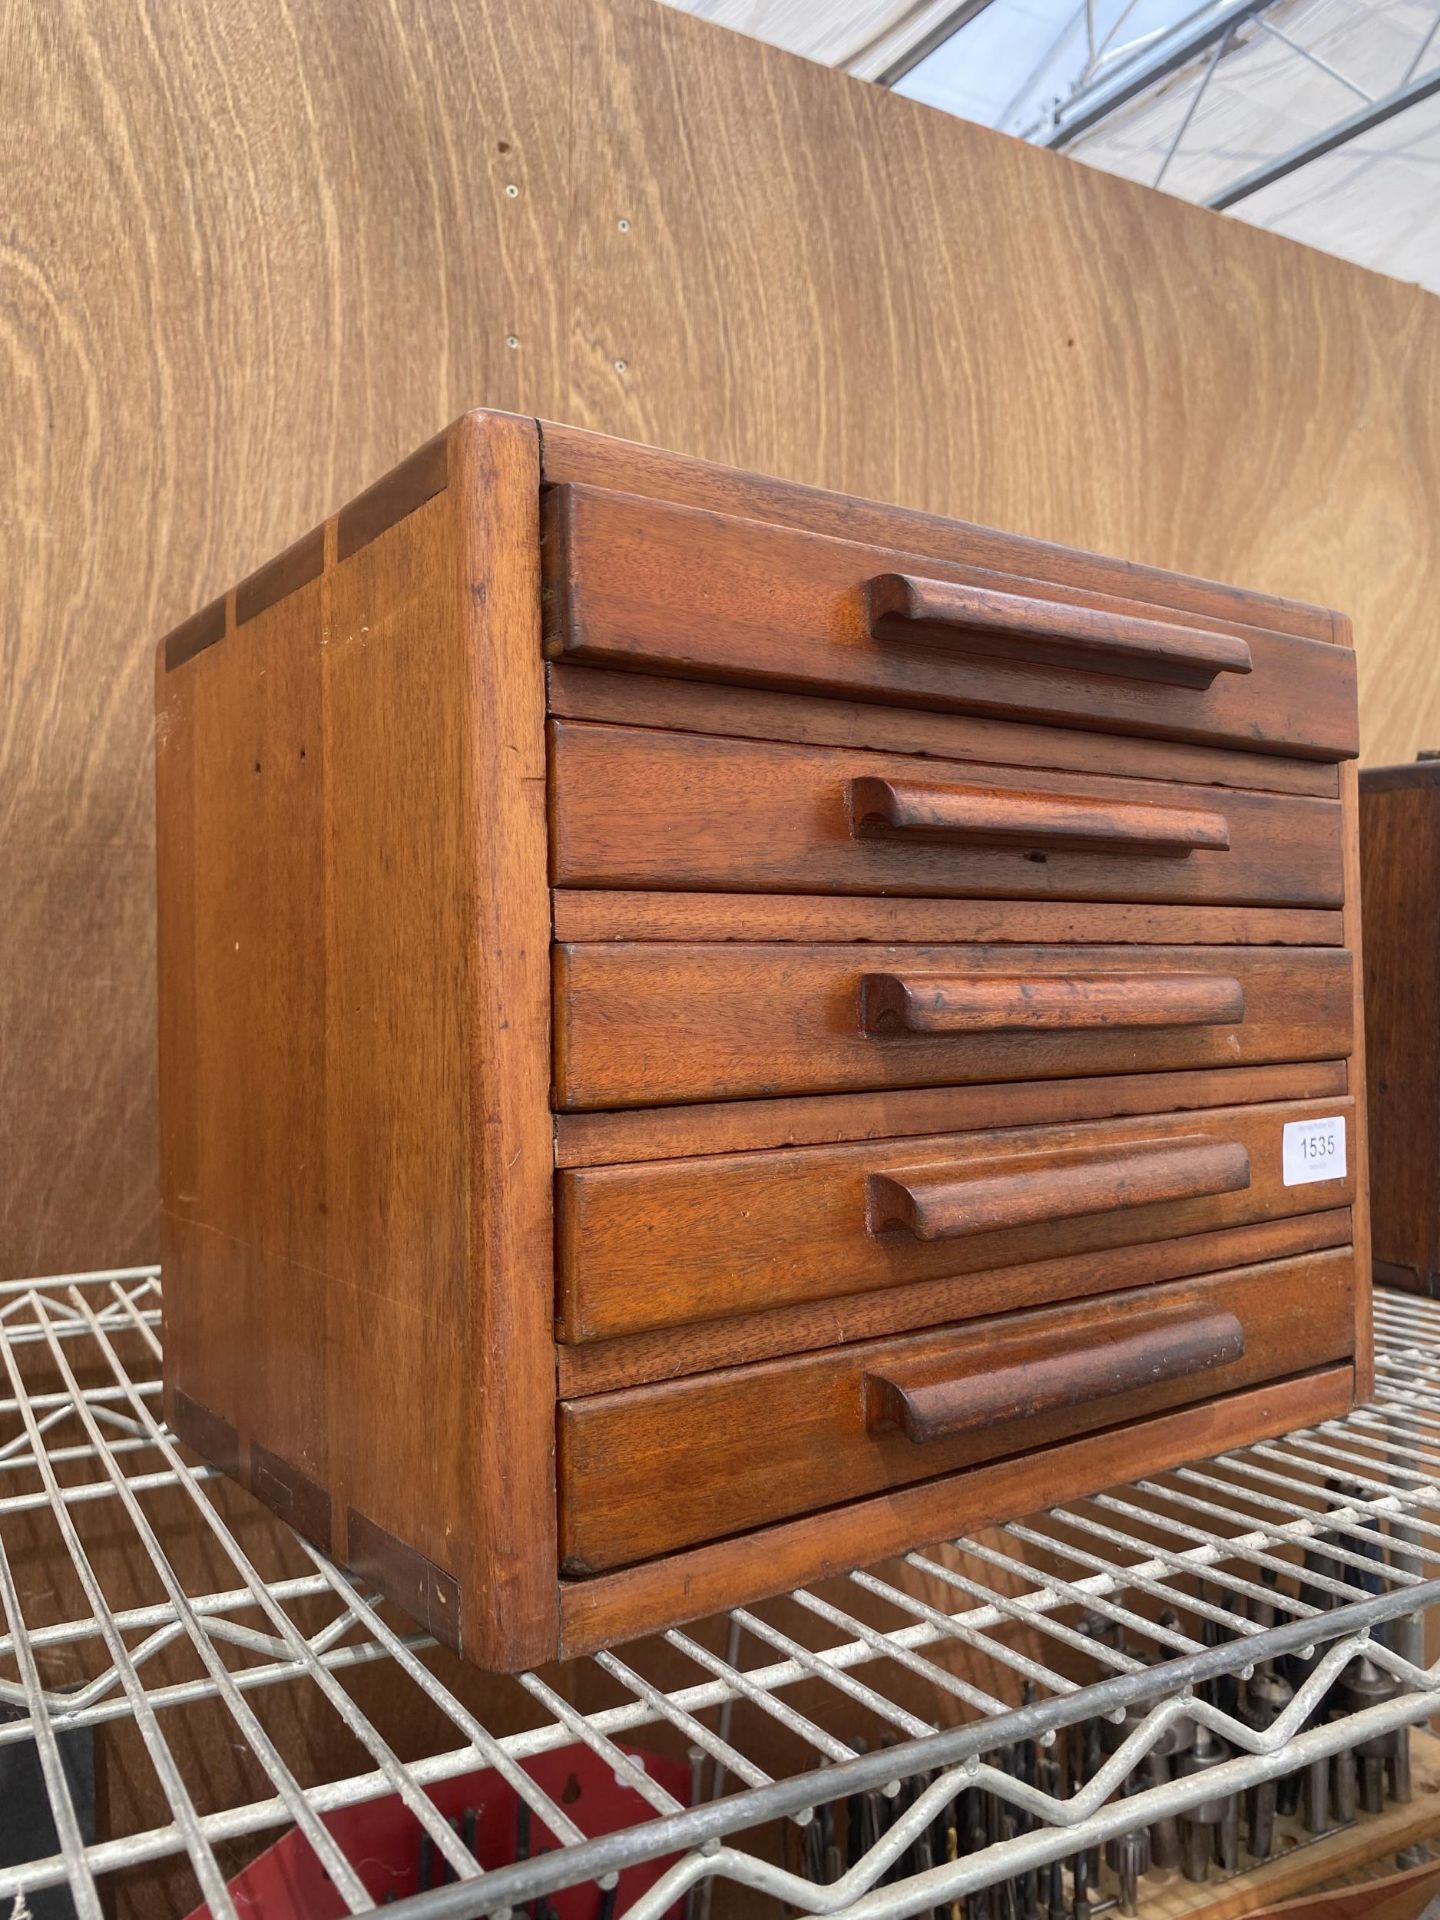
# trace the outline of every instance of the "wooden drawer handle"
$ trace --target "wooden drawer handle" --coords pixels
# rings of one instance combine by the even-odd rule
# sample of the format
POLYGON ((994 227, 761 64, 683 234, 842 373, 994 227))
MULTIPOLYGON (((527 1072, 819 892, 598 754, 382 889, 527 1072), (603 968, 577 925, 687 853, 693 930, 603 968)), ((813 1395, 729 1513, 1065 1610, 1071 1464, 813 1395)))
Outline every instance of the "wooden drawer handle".
POLYGON ((1182 622, 1120 614, 976 586, 889 572, 867 582, 870 631, 875 639, 943 639, 972 653, 1028 664, 1042 664, 1191 688, 1208 688, 1219 673, 1251 673, 1250 646, 1237 636, 1189 627, 1182 622))
POLYGON ((852 831, 857 838, 895 835, 955 845, 1063 852, 1085 852, 1184 857, 1196 850, 1225 851, 1231 843, 1226 817, 1210 810, 1126 803, 919 781, 906 781, 867 776, 850 781, 849 796, 852 831))
POLYGON ((1244 1329, 1234 1313, 1193 1309, 1138 1326, 1095 1326, 1058 1336, 1033 1333, 1024 1356, 991 1367, 957 1353, 948 1362, 894 1363, 864 1376, 867 1431, 898 1430, 916 1444, 963 1435, 980 1429, 1126 1393, 1233 1363, 1244 1355, 1244 1329))
POLYGON ((1006 1172, 956 1177, 942 1168, 870 1175, 868 1183, 868 1219, 872 1234, 903 1227, 920 1241, 933 1242, 1013 1227, 1244 1190, 1251 1184, 1249 1152, 1239 1143, 1194 1138, 1156 1146, 1086 1153, 1065 1162, 1037 1157, 1006 1172))
POLYGON ((1112 973, 1074 976, 916 975, 879 973, 864 975, 861 985, 861 1026, 871 1036, 947 1036, 1007 1032, 1061 1032, 1239 1024, 1244 1018, 1244 992, 1239 980, 1228 976, 1201 974, 1164 975, 1112 973))

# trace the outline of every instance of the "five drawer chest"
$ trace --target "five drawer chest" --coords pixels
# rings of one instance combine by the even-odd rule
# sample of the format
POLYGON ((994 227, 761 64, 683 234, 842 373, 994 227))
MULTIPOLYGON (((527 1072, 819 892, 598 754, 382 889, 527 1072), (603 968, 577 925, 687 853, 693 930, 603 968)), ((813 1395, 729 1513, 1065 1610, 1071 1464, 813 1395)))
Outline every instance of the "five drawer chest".
POLYGON ((1337 614, 505 415, 476 411, 162 642, 156 662, 165 1410, 179 1436, 472 1661, 510 1670, 631 1636, 1334 1414, 1368 1389, 1368 1273, 1354 828, 1355 676, 1347 623, 1337 614))

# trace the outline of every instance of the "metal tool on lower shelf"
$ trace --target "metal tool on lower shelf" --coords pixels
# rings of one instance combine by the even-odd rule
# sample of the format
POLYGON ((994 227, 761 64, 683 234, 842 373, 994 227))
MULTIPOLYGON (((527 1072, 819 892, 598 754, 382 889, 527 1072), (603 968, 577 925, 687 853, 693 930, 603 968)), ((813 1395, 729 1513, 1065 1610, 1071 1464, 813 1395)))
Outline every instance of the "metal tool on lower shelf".
POLYGON ((1155 1862, 1178 1845, 1195 1871, 1221 1870, 1198 1830, 1252 1836, 1242 1799, 1304 1770, 1333 1781, 1337 1754, 1359 1754, 1358 1800, 1404 1791, 1403 1730, 1436 1710, 1440 1671, 1426 1668, 1415 1621, 1440 1595, 1440 1303, 1392 1295, 1378 1300, 1379 1387, 1373 1404, 1339 1420, 1094 1498, 566 1668, 484 1683, 482 1713, 473 1677, 300 1542, 277 1531, 239 1491, 186 1461, 159 1422, 159 1277, 146 1268, 0 1287, 0 1709, 0 1756, 34 1763, 54 1818, 37 1858, 0 1868, 0 1902, 65 1883, 79 1915, 99 1915, 102 1876, 146 1863, 187 1866, 212 1916, 235 1912, 226 1874, 289 1830, 313 1850, 343 1909, 439 1919, 547 1906, 557 1914, 621 1912, 616 1876, 643 1863, 663 1863, 627 1910, 653 1920, 729 1881, 799 1911, 870 1920, 929 1913, 1076 1915, 1131 1896, 1145 1869, 1142 1830, 1155 1862), (369 1883, 331 1816, 394 1796, 427 1841, 435 1885, 369 1883), (527 1811, 528 1858, 454 1825, 431 1791, 486 1768, 527 1811), (543 1757, 580 1747, 615 1775, 629 1813, 600 1829, 586 1799, 548 1790, 543 1757), (113 1806, 92 1815, 72 1764, 75 1742, 122 1741, 132 1775, 123 1826, 113 1806), (191 1715, 222 1720, 230 1761, 222 1775, 182 1764, 191 1715), (386 1731, 407 1699, 427 1708, 431 1751, 403 1762, 386 1731), (318 1777, 308 1738, 323 1713, 343 1729, 352 1764, 318 1777), (632 1755, 641 1747, 677 1763, 672 1787, 632 1755), (814 1828, 817 1840, 786 1849, 783 1833, 814 1828), (378 1663, 389 1673, 385 1690, 360 1685, 378 1663))

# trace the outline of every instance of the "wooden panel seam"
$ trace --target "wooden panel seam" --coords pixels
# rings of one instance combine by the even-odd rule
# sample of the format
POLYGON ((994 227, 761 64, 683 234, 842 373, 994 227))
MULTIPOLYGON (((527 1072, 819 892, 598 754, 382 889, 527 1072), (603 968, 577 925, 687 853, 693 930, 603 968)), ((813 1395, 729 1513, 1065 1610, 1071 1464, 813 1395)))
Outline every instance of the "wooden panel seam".
POLYGON ((740 893, 670 889, 557 886, 552 889, 552 932, 557 942, 576 943, 642 941, 648 943, 771 941, 789 944, 841 944, 880 937, 887 943, 1143 944, 1343 946, 1343 911, 1331 908, 1123 902, 923 895, 740 893), (966 919, 983 925, 964 929, 966 919))
MULTIPOLYGON (((884 1291, 736 1315, 727 1319, 613 1338, 578 1346, 557 1344, 557 1395, 568 1399, 957 1323, 972 1305, 971 1275, 925 1280, 884 1291)), ((1015 1297, 1010 1310, 1019 1312, 1061 1299, 1095 1298, 1133 1286, 1196 1278, 1236 1265, 1248 1265, 1341 1248, 1352 1242, 1352 1210, 1343 1207, 1246 1226, 1223 1228, 1175 1239, 1159 1250, 1146 1245, 1119 1247, 1104 1256, 1104 1283, 1057 1294, 1055 1280, 1097 1269, 1097 1256, 1040 1260, 1009 1270, 1030 1292, 1015 1297), (1153 1259, 1149 1275, 1142 1268, 1153 1259)))
POLYGON ((1036 721, 949 710, 910 708, 865 700, 676 677, 559 660, 545 662, 550 712, 567 719, 847 750, 913 754, 918 759, 1120 775, 1129 779, 1214 786, 1221 790, 1286 793, 1335 801, 1339 795, 1338 764, 1158 738, 1048 726, 1036 721), (1119 767, 1107 763, 1118 754, 1124 759, 1119 767))

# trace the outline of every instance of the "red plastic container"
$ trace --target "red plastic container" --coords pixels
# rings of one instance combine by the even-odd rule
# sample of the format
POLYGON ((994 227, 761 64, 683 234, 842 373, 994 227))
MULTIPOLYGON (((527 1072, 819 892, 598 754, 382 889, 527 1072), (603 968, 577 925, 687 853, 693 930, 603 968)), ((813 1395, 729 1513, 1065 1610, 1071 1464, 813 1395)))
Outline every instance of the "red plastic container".
MULTIPOLYGON (((394 1794, 321 1816, 376 1903, 402 1899, 441 1883, 447 1869, 442 1857, 399 1797, 394 1794)), ((554 1848, 557 1840, 538 1820, 523 1814, 515 1792, 493 1769, 479 1769, 426 1789, 428 1796, 489 1870, 515 1862, 523 1847, 530 1856, 554 1848)), ((302 1834, 292 1830, 228 1884, 238 1912, 248 1920, 344 1920, 349 1910, 302 1834)), ((653 1819, 651 1806, 586 1747, 574 1745, 523 1763, 524 1772, 592 1839, 653 1819)), ((618 1917, 672 1865, 674 1856, 625 1869, 609 1905, 594 1882, 552 1894, 543 1903, 558 1920, 598 1920, 602 1912, 618 1917)), ((688 1805, 690 1780, 687 1766, 626 1746, 623 1750, 680 1803, 688 1805)), ((208 1904, 192 1911, 189 1920, 211 1920, 208 1904)), ((678 1920, 681 1902, 669 1911, 678 1920)))

